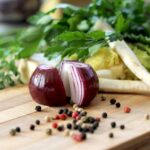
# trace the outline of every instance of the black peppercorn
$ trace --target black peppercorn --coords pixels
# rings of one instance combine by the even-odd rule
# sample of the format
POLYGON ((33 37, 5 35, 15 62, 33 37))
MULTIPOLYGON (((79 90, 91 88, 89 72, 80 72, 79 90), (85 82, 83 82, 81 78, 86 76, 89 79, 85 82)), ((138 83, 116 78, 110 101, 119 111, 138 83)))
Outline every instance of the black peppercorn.
POLYGON ((65 126, 69 129, 72 129, 72 125, 73 124, 69 123, 65 126))
POLYGON ((116 123, 115 122, 111 122, 111 127, 114 128, 116 127, 116 123))
POLYGON ((40 125, 40 120, 37 120, 34 122, 38 125, 40 125))
POLYGON ((106 99, 106 97, 102 95, 101 97, 101 101, 105 101, 106 99))
POLYGON ((63 109, 59 109, 58 114, 63 114, 64 112, 64 110, 63 109))
POLYGON ((35 109, 37 112, 41 112, 42 108, 41 110, 41 106, 36 106, 35 109))
POLYGON ((72 117, 72 111, 68 111, 67 114, 69 117, 72 117))
POLYGON ((61 132, 62 131, 64 130, 64 126, 62 125, 60 126, 59 127, 58 125, 57 130, 61 132))
POLYGON ((98 128, 97 127, 99 126, 99 123, 98 122, 94 122, 93 127, 94 130, 98 128))
POLYGON ((125 129, 125 126, 124 125, 120 125, 120 129, 123 130, 125 129))
POLYGON ((116 99, 113 98, 110 100, 110 104, 113 105, 116 103, 116 99))
POLYGON ((16 132, 21 132, 21 128, 20 127, 16 127, 15 131, 16 129, 16 132))
POLYGON ((67 109, 69 108, 64 108, 64 110, 63 110, 66 115, 69 110, 67 109))
POLYGON ((112 138, 114 137, 114 134, 113 133, 109 133, 109 137, 112 138))
POLYGON ((35 129, 35 125, 31 124, 30 126, 30 130, 34 130, 35 129))
POLYGON ((93 127, 89 127, 88 130, 89 133, 94 133, 94 128, 93 127))
POLYGON ((74 125, 74 130, 76 130, 80 127, 78 125, 74 125))
POLYGON ((75 119, 73 119, 73 124, 76 124, 77 120, 75 119))
POLYGON ((119 103, 120 102, 116 103, 116 108, 118 108, 122 105, 119 103))
POLYGON ((103 118, 107 118, 107 113, 105 112, 103 112, 102 115, 103 118))
POLYGON ((88 117, 88 123, 92 123, 91 124, 95 122, 95 118, 93 117, 88 117))
POLYGON ((86 137, 87 139, 86 133, 82 133, 82 140, 86 140, 86 137))
POLYGON ((79 132, 83 132, 83 128, 80 126, 79 125, 78 130, 79 132))

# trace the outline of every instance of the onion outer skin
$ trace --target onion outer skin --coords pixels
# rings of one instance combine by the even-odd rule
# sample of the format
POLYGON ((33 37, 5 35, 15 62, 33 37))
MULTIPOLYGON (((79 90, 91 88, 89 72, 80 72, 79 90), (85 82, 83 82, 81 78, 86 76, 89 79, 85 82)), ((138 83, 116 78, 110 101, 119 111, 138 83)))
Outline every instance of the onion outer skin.
POLYGON ((56 68, 49 67, 45 65, 41 65, 39 66, 38 66, 32 75, 30 79, 29 86, 29 90, 32 97, 37 103, 48 106, 63 106, 67 104, 65 91, 64 86, 58 71, 56 68))

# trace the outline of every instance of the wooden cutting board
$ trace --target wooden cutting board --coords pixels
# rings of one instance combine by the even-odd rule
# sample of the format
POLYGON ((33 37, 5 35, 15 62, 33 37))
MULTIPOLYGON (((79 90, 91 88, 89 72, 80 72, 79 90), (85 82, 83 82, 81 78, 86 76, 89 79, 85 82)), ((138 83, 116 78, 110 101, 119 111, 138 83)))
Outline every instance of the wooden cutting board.
MULTIPOLYGON (((90 150, 113 149, 117 150, 130 149, 141 149, 150 150, 150 120, 145 120, 144 117, 145 112, 150 114, 150 97, 148 96, 135 95, 115 94, 104 94, 107 98, 107 100, 102 102, 100 98, 102 94, 98 95, 88 108, 85 108, 89 114, 96 117, 101 116, 102 112, 108 112, 108 119, 102 119, 99 127, 94 134, 87 134, 88 137, 86 141, 79 143, 74 142, 71 137, 66 137, 61 133, 54 131, 53 135, 49 136, 45 135, 45 130, 49 127, 51 127, 51 123, 45 123, 43 119, 45 115, 54 116, 57 112, 59 108, 49 107, 42 106, 43 110, 42 112, 35 112, 34 108, 37 104, 33 102, 28 92, 27 87, 16 87, 0 91, 0 150, 23 150, 60 150, 90 150), (15 127, 19 125, 23 131, 13 138, 8 134, 10 129, 15 127), (112 98, 115 97, 121 104, 121 108, 115 108, 115 106, 111 106, 109 103, 110 98, 112 98), (36 119, 41 119, 41 125, 36 127, 35 131, 29 131, 29 125, 34 123, 36 119), (132 112, 128 114, 123 113, 123 107, 128 105, 132 108, 132 112), (117 125, 117 128, 113 129, 110 128, 110 122, 116 121, 117 125), (118 126, 121 124, 125 124, 126 128, 125 130, 120 130, 118 126), (107 135, 111 132, 115 133, 114 134, 114 138, 110 139, 107 135), (144 146, 144 148, 140 148, 144 146)), ((67 121, 58 121, 65 125, 67 121)))

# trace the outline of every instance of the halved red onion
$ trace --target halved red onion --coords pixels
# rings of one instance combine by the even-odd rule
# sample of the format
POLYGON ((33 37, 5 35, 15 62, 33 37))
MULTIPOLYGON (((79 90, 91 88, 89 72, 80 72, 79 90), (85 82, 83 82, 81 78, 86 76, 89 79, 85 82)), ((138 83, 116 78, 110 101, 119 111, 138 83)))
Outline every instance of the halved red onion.
POLYGON ((79 106, 87 106, 94 98, 97 94, 99 89, 99 83, 97 75, 90 65, 75 61, 63 61, 60 66, 60 74, 63 81, 67 96, 70 96, 73 102, 77 104, 79 106))
POLYGON ((29 90, 32 97, 36 102, 42 104, 42 105, 53 106, 62 106, 66 104, 66 95, 63 83, 59 74, 58 70, 55 68, 49 67, 45 65, 39 65, 31 77, 29 84, 29 90))

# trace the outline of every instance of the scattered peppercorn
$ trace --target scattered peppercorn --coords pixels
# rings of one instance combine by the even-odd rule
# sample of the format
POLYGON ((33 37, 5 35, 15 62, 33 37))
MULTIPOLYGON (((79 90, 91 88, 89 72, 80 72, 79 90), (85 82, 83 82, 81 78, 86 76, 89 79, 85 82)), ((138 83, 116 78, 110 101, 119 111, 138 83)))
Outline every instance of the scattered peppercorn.
POLYGON ((68 108, 64 108, 64 113, 67 114, 68 110, 69 112, 68 108))
POLYGON ((59 120, 60 118, 59 114, 58 116, 57 114, 55 117, 56 120, 59 120))
POLYGON ((100 122, 100 117, 97 117, 94 119, 98 122, 100 122))
POLYGON ((9 133, 11 136, 15 136, 16 134, 16 130, 15 129, 11 129, 9 132, 9 133))
POLYGON ((30 130, 34 130, 35 129, 35 125, 31 124, 30 126, 30 130))
POLYGON ((76 124, 77 120, 73 119, 73 124, 76 124))
POLYGON ((125 108, 124 106, 124 113, 130 113, 131 110, 132 109, 126 106, 125 108))
POLYGON ((16 127, 15 131, 16 129, 16 132, 21 132, 21 128, 20 127, 16 127))
POLYGON ((50 122, 51 120, 52 119, 48 116, 45 116, 44 118, 45 122, 50 122))
POLYGON ((68 117, 72 117, 72 111, 68 111, 67 113, 68 117))
POLYGON ((66 114, 60 114, 59 116, 61 120, 66 120, 67 117, 66 114))
POLYGON ((111 122, 111 127, 114 128, 116 127, 116 122, 111 122))
POLYGON ((67 129, 72 129, 72 125, 73 124, 69 123, 66 125, 67 129))
POLYGON ((99 126, 99 123, 98 122, 94 122, 93 124, 93 128, 94 130, 98 128, 97 127, 99 126))
POLYGON ((94 128, 92 127, 88 128, 85 128, 88 130, 86 131, 93 134, 94 132, 94 128))
POLYGON ((82 139, 82 134, 73 134, 72 137, 75 141, 80 142, 84 139, 82 139))
POLYGON ((120 125, 120 129, 123 130, 125 129, 125 126, 124 125, 120 125))
POLYGON ((73 129, 74 127, 74 130, 76 130, 80 127, 78 125, 74 125, 73 129))
POLYGON ((116 104, 116 108, 119 108, 121 105, 118 101, 116 104))
POLYGON ((35 109, 37 112, 41 112, 42 108, 41 110, 41 106, 36 106, 35 109))
POLYGON ((109 137, 112 138, 114 137, 114 134, 113 133, 109 133, 109 137))
POLYGON ((107 113, 105 112, 103 112, 102 115, 103 118, 107 118, 107 113))
POLYGON ((106 99, 106 97, 102 95, 101 97, 101 101, 105 101, 106 99))
POLYGON ((87 114, 87 112, 86 111, 82 111, 80 115, 82 116, 86 116, 87 114))
POLYGON ((66 136, 69 136, 70 132, 67 128, 64 132, 65 137, 66 136))
POLYGON ((57 127, 57 130, 61 132, 62 131, 64 130, 64 126, 62 125, 61 125, 57 127))
POLYGON ((78 108, 77 104, 74 104, 73 107, 74 110, 77 106, 78 108))
POLYGON ((82 133, 81 136, 82 136, 82 140, 86 140, 87 137, 86 133, 82 133))
POLYGON ((58 125, 55 121, 53 124, 52 122, 52 127, 55 128, 59 127, 58 126, 58 125))
POLYGON ((150 119, 150 115, 149 114, 145 114, 144 116, 145 120, 149 120, 150 119))
POLYGON ((77 112, 73 112, 72 115, 72 116, 75 120, 78 115, 78 113, 77 112))
POLYGON ((64 110, 63 109, 59 109, 58 114, 60 114, 64 113, 64 110))
POLYGON ((51 135, 52 133, 52 131, 49 127, 47 130, 46 128, 46 133, 47 135, 51 135))
POLYGON ((35 123, 36 125, 40 125, 40 120, 36 120, 35 123))
POLYGON ((113 105, 116 103, 116 99, 113 98, 110 100, 110 104, 113 105))

